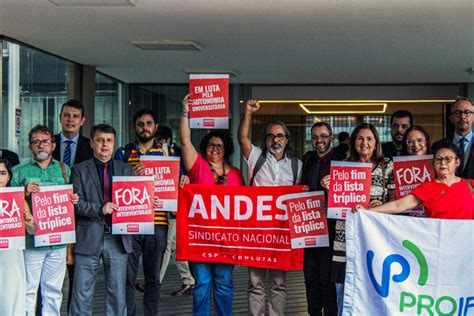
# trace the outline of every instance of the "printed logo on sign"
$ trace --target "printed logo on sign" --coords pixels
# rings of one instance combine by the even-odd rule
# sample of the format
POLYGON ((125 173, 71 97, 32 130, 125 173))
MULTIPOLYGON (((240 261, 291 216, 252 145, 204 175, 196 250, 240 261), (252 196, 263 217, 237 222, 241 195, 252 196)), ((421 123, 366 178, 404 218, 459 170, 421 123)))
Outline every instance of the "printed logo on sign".
POLYGON ((139 232, 139 225, 137 224, 127 224, 127 232, 131 232, 134 233, 139 232))
POLYGON ((50 244, 60 243, 61 241, 61 235, 57 234, 53 235, 50 235, 49 238, 50 244))
POLYGON ((342 218, 346 218, 347 216, 347 212, 348 211, 344 210, 342 212, 342 218))
POLYGON ((5 249, 9 248, 9 240, 7 239, 3 239, 1 240, 0 241, 0 249, 5 249))
POLYGON ((304 240, 305 246, 316 246, 316 239, 314 238, 305 238, 304 240))
MULTIPOLYGON (((408 315, 420 314, 422 310, 426 310, 428 315, 468 315, 468 309, 474 308, 474 304, 468 302, 474 301, 474 296, 462 297, 457 299, 451 296, 443 295, 436 297, 423 293, 414 293, 406 291, 401 291, 398 304, 400 313, 408 315)), ((379 283, 375 277, 373 267, 375 255, 374 251, 368 250, 366 256, 368 273, 372 284, 377 294, 384 298, 390 297, 390 282, 402 283, 409 278, 411 271, 409 260, 400 254, 392 254, 388 256, 383 260, 382 265, 381 279, 379 283), (392 266, 395 262, 398 273, 391 276, 392 272, 392 266)), ((421 250, 415 244, 408 240, 404 240, 402 244, 414 257, 419 267, 419 274, 417 284, 421 287, 425 285, 428 279, 428 264, 425 256, 421 250)))
POLYGON ((203 119, 203 126, 210 127, 216 126, 215 125, 215 120, 213 119, 203 119))

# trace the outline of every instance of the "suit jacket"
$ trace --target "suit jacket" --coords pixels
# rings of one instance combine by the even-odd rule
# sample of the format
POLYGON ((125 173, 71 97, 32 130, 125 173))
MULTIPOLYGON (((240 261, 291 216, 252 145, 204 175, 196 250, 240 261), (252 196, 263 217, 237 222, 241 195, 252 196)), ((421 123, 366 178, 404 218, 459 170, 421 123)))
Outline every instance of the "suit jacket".
MULTIPOLYGON (((76 148, 76 151, 73 163, 77 164, 82 162, 93 157, 93 153, 92 149, 90 145, 90 139, 80 135, 78 141, 76 148)), ((61 161, 61 139, 60 134, 54 135, 56 146, 52 154, 53 158, 56 160, 61 161)))
MULTIPOLYGON (((464 169, 462 172, 456 172, 457 175, 467 179, 474 179, 474 142, 471 146, 471 147, 469 155, 468 160, 464 169)), ((433 153, 443 144, 450 143, 448 144, 453 144, 453 139, 445 138, 444 138, 433 143, 431 147, 433 153)), ((474 141, 474 139, 470 141, 474 141)))
MULTIPOLYGON (((79 195, 79 201, 75 207, 76 221, 77 228, 76 233, 75 253, 86 255, 99 255, 104 237, 104 217, 102 209, 104 204, 101 184, 93 158, 76 165, 72 168, 71 179, 74 188, 74 192, 79 195)), ((113 164, 114 176, 129 176, 133 175, 132 167, 127 164, 114 159, 113 164)), ((131 235, 115 235, 117 239, 120 238, 125 252, 129 253, 133 252, 131 239, 131 235)))

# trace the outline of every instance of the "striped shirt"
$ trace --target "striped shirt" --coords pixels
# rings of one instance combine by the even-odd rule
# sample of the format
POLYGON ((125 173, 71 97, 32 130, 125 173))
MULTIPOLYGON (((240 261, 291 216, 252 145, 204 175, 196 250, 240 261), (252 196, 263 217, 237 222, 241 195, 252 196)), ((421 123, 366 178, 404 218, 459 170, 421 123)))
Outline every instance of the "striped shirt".
MULTIPOLYGON (((161 143, 154 143, 153 147, 145 153, 142 152, 137 142, 133 142, 135 143, 130 143, 125 146, 119 148, 114 155, 114 159, 120 160, 125 162, 132 166, 138 164, 140 161, 140 156, 142 155, 161 156, 165 156, 165 152, 163 151, 163 147, 161 143)), ((167 212, 159 211, 154 212, 154 221, 155 225, 168 225, 168 221, 167 212)), ((169 156, 176 156, 175 145, 173 144, 168 147, 168 152, 169 156)))

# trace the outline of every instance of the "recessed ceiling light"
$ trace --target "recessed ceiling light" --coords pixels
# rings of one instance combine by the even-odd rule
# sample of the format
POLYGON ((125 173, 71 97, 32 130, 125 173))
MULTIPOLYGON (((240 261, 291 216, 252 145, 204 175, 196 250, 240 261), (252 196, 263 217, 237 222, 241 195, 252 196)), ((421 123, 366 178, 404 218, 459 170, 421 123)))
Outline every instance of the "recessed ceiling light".
POLYGON ((66 6, 83 7, 92 6, 96 7, 101 6, 135 6, 136 4, 136 0, 49 0, 49 2, 57 6, 66 6))
POLYGON ((184 73, 185 72, 189 74, 229 74, 229 76, 236 77, 237 77, 237 72, 236 74, 235 70, 229 69, 184 69, 184 73))
POLYGON ((168 51, 166 50, 173 51, 192 51, 201 50, 202 48, 200 45, 193 41, 185 40, 159 40, 155 41, 131 41, 131 44, 143 50, 163 50, 168 51))

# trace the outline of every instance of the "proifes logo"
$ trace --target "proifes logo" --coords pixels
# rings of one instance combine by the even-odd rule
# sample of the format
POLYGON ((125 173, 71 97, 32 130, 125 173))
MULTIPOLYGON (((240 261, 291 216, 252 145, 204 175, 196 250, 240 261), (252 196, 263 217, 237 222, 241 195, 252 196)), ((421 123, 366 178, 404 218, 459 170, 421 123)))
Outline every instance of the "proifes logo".
POLYGON ((62 239, 61 240, 61 235, 57 234, 58 235, 50 235, 49 238, 50 244, 60 243, 62 239))
MULTIPOLYGON (((399 301, 399 312, 408 314, 429 315, 452 315, 463 316, 468 315, 469 309, 474 309, 474 296, 461 297, 457 299, 447 295, 436 297, 426 294, 401 291, 399 301)), ((381 279, 379 284, 373 272, 373 267, 375 255, 374 251, 370 250, 366 254, 368 275, 375 290, 381 297, 386 298, 390 296, 390 286, 391 280, 396 283, 400 283, 405 281, 409 278, 411 270, 409 261, 403 256, 399 254, 392 254, 388 256, 383 260, 382 267, 381 279), (400 265, 401 271, 391 277, 391 266, 395 263, 400 265)), ((421 250, 415 244, 408 240, 404 240, 402 244, 416 259, 419 266, 420 273, 418 277, 417 284, 421 287, 425 286, 428 279, 428 264, 425 256, 421 250)))
POLYGON ((9 240, 7 239, 3 239, 1 240, 0 241, 0 249, 8 249, 9 247, 9 240))
POLYGON ((137 224, 127 224, 127 232, 132 233, 130 232, 134 233, 139 232, 139 225, 137 224))

